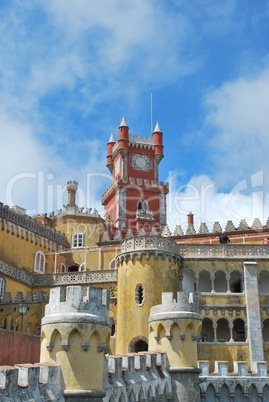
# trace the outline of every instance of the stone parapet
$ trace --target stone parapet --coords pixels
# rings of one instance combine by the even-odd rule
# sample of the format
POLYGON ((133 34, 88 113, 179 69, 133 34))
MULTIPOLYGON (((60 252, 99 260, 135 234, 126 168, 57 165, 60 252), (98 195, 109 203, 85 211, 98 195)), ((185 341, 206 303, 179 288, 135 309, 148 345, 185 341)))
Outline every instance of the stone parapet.
POLYGON ((79 322, 104 325, 111 327, 111 322, 108 315, 109 301, 109 291, 100 288, 90 287, 83 289, 79 286, 68 286, 66 289, 59 287, 50 290, 50 295, 49 302, 45 308, 45 315, 40 323, 43 325, 55 323, 77 323, 79 322))
POLYGON ((105 363, 104 379, 103 382, 106 395, 102 402, 108 402, 112 400, 117 401, 124 401, 161 400, 170 400, 172 396, 172 389, 171 378, 166 367, 166 355, 163 353, 145 352, 131 354, 111 356, 111 355, 106 356, 105 363))
MULTIPOLYGON (((0 219, 2 222, 2 230, 12 231, 10 232, 14 235, 16 230, 18 236, 23 235, 23 237, 28 238, 29 234, 23 232, 21 235, 21 229, 24 229, 34 234, 35 235, 43 237, 51 241, 62 245, 63 246, 67 245, 65 234, 53 229, 48 226, 43 224, 28 216, 20 213, 15 212, 15 210, 4 204, 0 202, 0 219)), ((34 241, 34 239, 31 240, 34 241)))
POLYGON ((213 385, 216 395, 220 395, 223 385, 228 388, 229 395, 235 395, 235 390, 239 385, 245 396, 244 400, 249 401, 255 399, 248 399, 248 398, 254 386, 255 387, 259 395, 268 395, 269 387, 267 391, 269 378, 267 370, 267 361, 254 362, 255 369, 248 371, 248 366, 247 362, 241 361, 234 361, 234 371, 229 373, 229 364, 225 361, 215 361, 214 373, 209 371, 209 361, 198 361, 198 365, 201 370, 200 379, 200 386, 203 397, 206 397, 208 387, 213 385))
POLYGON ((28 401, 42 402, 47 401, 55 401, 64 402, 64 398, 61 393, 61 389, 59 385, 60 370, 60 366, 46 363, 41 363, 36 365, 28 364, 23 364, 15 366, 0 366, 0 402, 6 402, 11 401, 15 402, 28 401))
POLYGON ((153 255, 157 259, 160 255, 163 260, 167 258, 170 260, 174 260, 180 267, 181 263, 181 258, 178 252, 178 248, 176 243, 171 239, 166 237, 145 235, 143 236, 138 236, 130 238, 126 238, 122 243, 121 248, 121 252, 116 258, 116 265, 120 264, 120 263, 129 259, 133 260, 136 256, 140 260, 144 254, 148 258, 153 255))
POLYGON ((1 260, 0 261, 0 273, 17 281, 31 286, 40 287, 81 284, 98 283, 117 282, 117 270, 110 270, 78 272, 50 274, 38 275, 20 268, 18 268, 1 260))
POLYGON ((179 243, 181 244, 177 244, 178 248, 177 252, 185 259, 190 258, 195 259, 206 259, 211 258, 220 259, 227 258, 232 259, 253 260, 254 257, 255 260, 264 259, 268 259, 269 255, 268 246, 262 245, 233 245, 229 244, 225 245, 201 245, 183 244, 179 243))
POLYGON ((199 301, 198 294, 194 294, 192 293, 188 294, 184 292, 177 292, 177 299, 173 299, 173 292, 163 292, 162 295, 162 304, 154 306, 150 309, 150 315, 149 322, 157 320, 177 319, 183 317, 185 318, 202 319, 202 317, 199 313, 199 301))

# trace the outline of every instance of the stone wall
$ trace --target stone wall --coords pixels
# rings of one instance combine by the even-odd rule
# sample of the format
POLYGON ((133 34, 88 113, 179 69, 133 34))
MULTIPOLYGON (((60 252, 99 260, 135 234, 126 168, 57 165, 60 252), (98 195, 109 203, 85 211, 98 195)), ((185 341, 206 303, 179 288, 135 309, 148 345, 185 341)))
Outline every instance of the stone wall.
POLYGON ((33 363, 39 361, 40 349, 40 337, 23 333, 4 330, 0 330, 0 359, 1 365, 13 365, 26 362, 33 363))

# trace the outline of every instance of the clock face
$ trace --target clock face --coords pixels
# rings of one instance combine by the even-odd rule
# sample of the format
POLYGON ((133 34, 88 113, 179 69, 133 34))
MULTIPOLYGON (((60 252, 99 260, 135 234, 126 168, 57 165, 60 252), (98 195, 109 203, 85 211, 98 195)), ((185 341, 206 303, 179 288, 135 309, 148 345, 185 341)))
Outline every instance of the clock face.
POLYGON ((131 157, 131 165, 134 170, 138 170, 149 171, 151 167, 150 159, 148 155, 137 154, 133 154, 131 157))

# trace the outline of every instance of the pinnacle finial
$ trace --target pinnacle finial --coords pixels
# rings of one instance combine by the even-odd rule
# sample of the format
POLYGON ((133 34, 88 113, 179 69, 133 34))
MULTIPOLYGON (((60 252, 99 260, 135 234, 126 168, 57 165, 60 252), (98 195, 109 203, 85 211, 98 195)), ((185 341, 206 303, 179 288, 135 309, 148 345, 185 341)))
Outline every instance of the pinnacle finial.
POLYGON ((115 143, 116 142, 114 137, 114 133, 112 131, 108 142, 109 143, 115 143))
POLYGON ((128 127, 124 116, 123 116, 119 127, 123 127, 124 126, 128 127))
POLYGON ((155 132, 162 132, 160 128, 160 126, 158 122, 159 121, 157 121, 154 131, 155 132))

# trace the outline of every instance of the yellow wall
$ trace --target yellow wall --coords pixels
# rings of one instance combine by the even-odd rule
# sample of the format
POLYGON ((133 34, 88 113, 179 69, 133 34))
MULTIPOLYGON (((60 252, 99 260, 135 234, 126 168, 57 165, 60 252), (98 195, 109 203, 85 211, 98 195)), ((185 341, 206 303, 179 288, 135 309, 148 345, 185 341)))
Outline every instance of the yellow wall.
POLYGON ((250 362, 248 345, 239 344, 235 343, 226 343, 220 344, 222 343, 214 344, 202 343, 198 342, 198 360, 209 360, 210 372, 214 372, 214 361, 228 361, 229 365, 229 371, 232 372, 234 371, 233 361, 247 361, 250 371, 250 362))
POLYGON ((148 259, 144 255, 140 261, 135 257, 134 261, 129 261, 121 263, 118 267, 118 306, 117 329, 118 336, 117 341, 116 354, 128 353, 130 343, 137 335, 141 337, 148 338, 148 319, 150 312, 150 308, 161 303, 162 292, 168 291, 173 292, 175 297, 176 292, 180 290, 180 269, 177 264, 167 258, 164 260, 159 256, 156 260, 153 255, 148 259), (135 299, 135 290, 138 283, 143 284, 145 291, 143 305, 137 306, 135 299))
POLYGON ((40 362, 55 362, 61 365, 62 374, 61 385, 63 389, 74 390, 102 390, 102 380, 104 356, 104 351, 98 352, 98 346, 102 344, 109 344, 110 328, 96 324, 76 323, 57 323, 55 324, 47 324, 42 326, 42 336, 40 362), (88 342, 89 346, 87 350, 83 350, 82 345, 84 341, 88 342), (52 345, 52 350, 48 351, 47 346, 50 342, 52 345), (65 351, 63 344, 68 345, 65 351))

